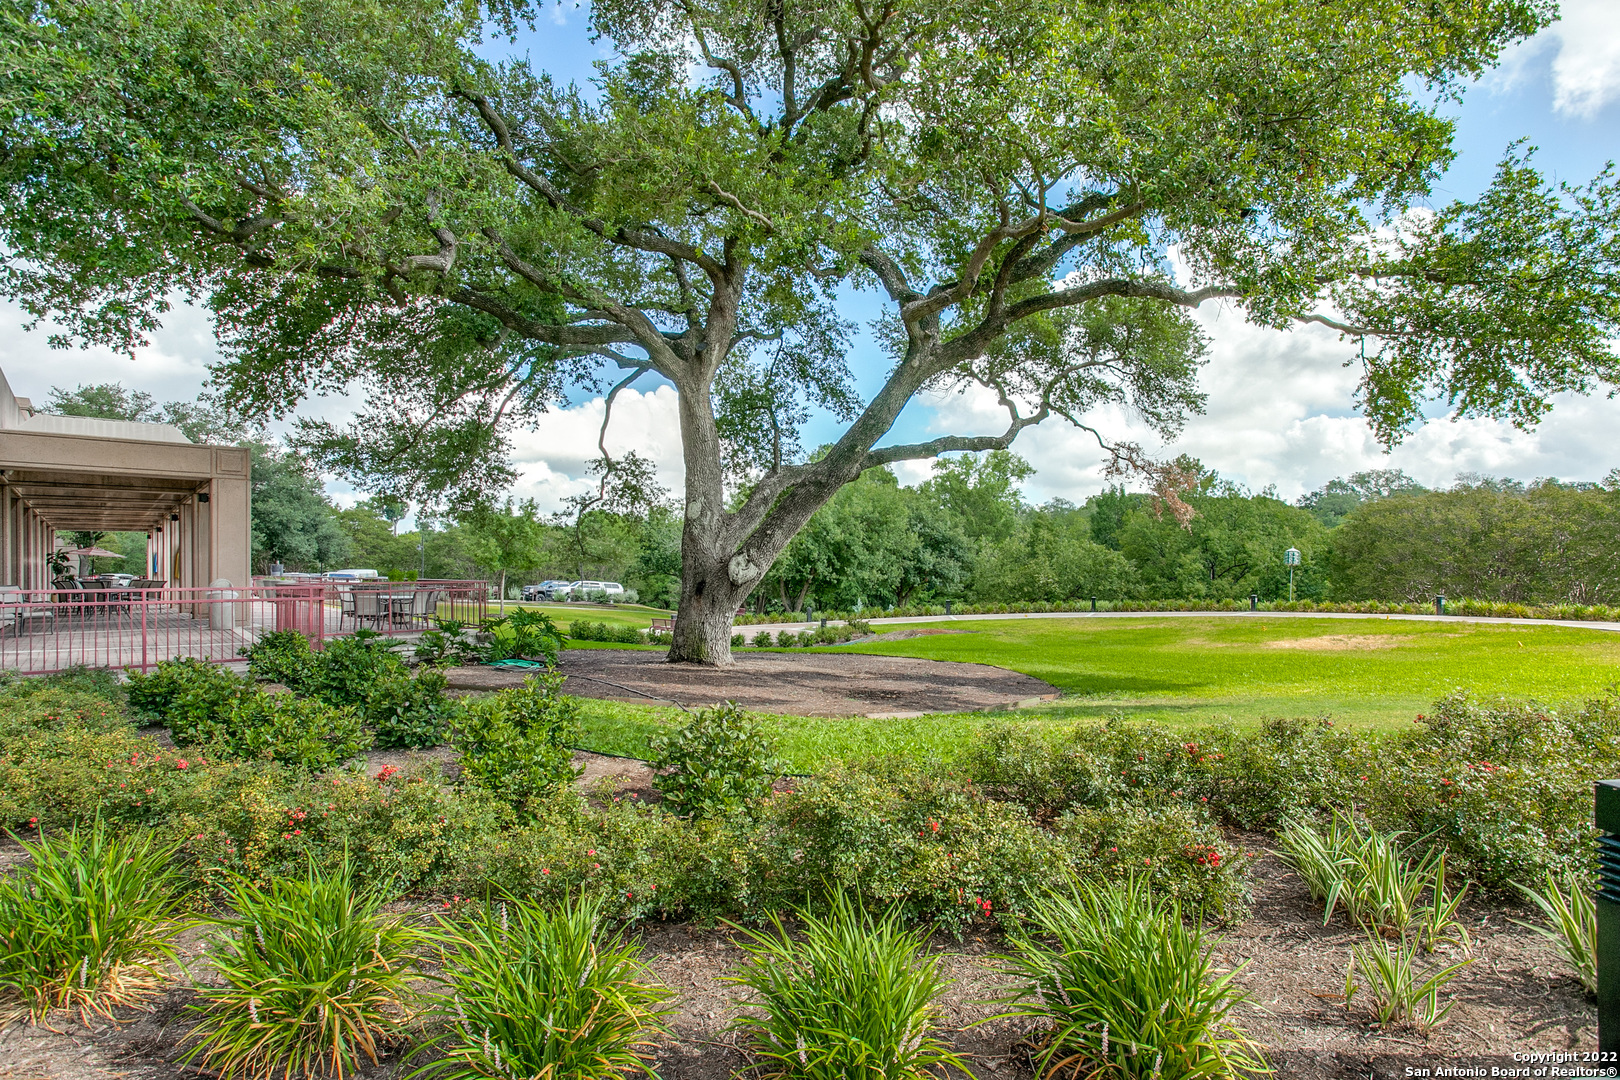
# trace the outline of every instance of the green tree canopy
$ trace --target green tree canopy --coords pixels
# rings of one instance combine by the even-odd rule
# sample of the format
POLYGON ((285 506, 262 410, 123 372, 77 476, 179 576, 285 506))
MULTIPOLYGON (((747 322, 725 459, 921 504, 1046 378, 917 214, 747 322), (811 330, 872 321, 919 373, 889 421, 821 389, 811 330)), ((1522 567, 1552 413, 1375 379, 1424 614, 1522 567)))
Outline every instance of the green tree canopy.
POLYGON ((1586 186, 1549 184, 1515 146, 1480 199, 1425 209, 1454 150, 1442 103, 1553 15, 1546 0, 1413 4, 1405 0, 897 0, 875 9, 861 0, 597 0, 592 24, 617 50, 589 96, 515 60, 492 61, 485 34, 534 15, 526 0, 482 6, 438 0, 0 0, 0 232, 7 296, 64 324, 66 337, 129 346, 155 325, 176 291, 210 298, 227 361, 218 376, 230 405, 285 412, 310 391, 363 380, 377 397, 354 428, 309 433, 320 459, 403 495, 496 487, 509 478, 503 432, 538 420, 570 380, 607 389, 656 372, 678 390, 685 473, 682 591, 673 658, 726 662, 732 614, 816 509, 867 469, 951 451, 1005 448, 1028 426, 1057 417, 1093 430, 1119 464, 1145 466, 1139 451, 1089 423, 1101 406, 1130 411, 1167 438, 1204 403, 1195 381, 1204 346, 1187 310, 1223 298, 1262 326, 1324 323, 1366 344, 1359 401, 1381 438, 1396 442, 1436 396, 1458 413, 1537 422, 1553 394, 1619 383, 1618 184, 1608 171, 1586 186), (1009 413, 1003 431, 884 444, 903 407, 922 390, 988 387, 1009 413), (893 353, 872 394, 857 394, 842 296, 875 289, 888 303, 881 334, 893 353), (848 422, 827 454, 807 460, 797 434, 812 408, 848 422))

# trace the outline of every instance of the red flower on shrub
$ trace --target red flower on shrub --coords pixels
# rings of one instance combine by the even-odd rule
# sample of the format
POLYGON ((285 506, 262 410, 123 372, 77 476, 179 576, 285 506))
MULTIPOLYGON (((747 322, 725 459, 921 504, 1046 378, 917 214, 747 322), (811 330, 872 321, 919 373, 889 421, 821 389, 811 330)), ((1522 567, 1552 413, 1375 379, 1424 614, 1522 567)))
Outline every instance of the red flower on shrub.
POLYGON ((400 771, 396 766, 389 764, 383 766, 378 772, 375 777, 377 781, 382 782, 386 781, 400 771))
POLYGON ((178 759, 176 762, 176 769, 186 769, 188 766, 188 762, 184 759, 178 759))

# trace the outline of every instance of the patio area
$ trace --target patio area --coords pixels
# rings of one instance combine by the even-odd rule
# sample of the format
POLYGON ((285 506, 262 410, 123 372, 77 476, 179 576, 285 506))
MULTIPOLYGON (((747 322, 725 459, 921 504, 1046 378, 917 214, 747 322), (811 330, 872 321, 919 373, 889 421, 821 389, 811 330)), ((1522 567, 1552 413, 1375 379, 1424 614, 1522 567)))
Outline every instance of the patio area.
POLYGON ((351 587, 329 583, 251 586, 244 588, 108 590, 103 593, 38 592, 30 599, 0 601, 0 668, 36 675, 79 665, 98 668, 146 670, 161 661, 185 656, 208 662, 230 662, 268 630, 299 630, 318 648, 328 638, 362 629, 399 637, 416 635, 442 617, 476 622, 487 614, 487 585, 480 581, 431 581, 351 587))

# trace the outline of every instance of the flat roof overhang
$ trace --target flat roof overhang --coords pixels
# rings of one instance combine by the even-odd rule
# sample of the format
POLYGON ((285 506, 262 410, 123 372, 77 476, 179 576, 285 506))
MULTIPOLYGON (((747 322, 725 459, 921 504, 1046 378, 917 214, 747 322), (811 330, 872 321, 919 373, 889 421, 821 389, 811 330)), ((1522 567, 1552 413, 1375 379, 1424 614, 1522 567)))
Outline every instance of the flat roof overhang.
POLYGON ((202 487, 195 479, 116 476, 98 476, 9 469, 0 471, 10 488, 54 528, 72 531, 147 531, 162 524, 202 487))
POLYGON ((242 448, 9 431, 0 431, 0 477, 53 528, 70 531, 148 531, 167 522, 170 514, 208 487, 213 478, 249 479, 249 454, 242 448))

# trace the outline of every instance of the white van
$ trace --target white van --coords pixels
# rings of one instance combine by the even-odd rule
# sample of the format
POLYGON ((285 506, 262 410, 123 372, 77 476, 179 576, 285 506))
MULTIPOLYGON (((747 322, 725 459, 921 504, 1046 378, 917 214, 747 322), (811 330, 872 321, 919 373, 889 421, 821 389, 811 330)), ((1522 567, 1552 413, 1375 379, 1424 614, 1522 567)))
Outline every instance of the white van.
POLYGON ((329 580, 342 581, 378 580, 380 576, 379 572, 374 569, 346 569, 326 572, 323 577, 329 580))
POLYGON ((576 599, 587 599, 592 593, 601 592, 606 593, 610 597, 622 597, 625 591, 621 583, 589 580, 578 580, 569 584, 566 591, 570 597, 576 599))

